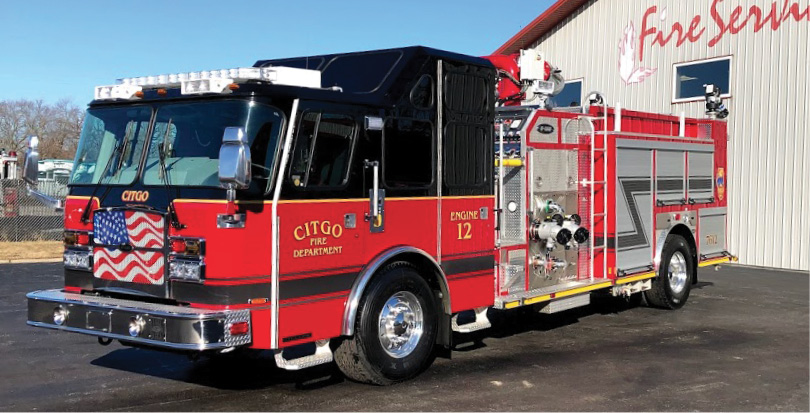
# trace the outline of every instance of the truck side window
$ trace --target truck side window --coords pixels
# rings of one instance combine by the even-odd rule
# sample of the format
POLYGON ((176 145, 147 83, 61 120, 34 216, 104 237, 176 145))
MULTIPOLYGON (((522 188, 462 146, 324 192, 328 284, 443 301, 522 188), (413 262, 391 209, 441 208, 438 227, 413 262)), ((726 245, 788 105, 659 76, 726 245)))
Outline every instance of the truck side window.
POLYGON ((444 162, 444 174, 445 184, 448 188, 459 189, 472 189, 480 187, 487 183, 487 168, 491 161, 492 155, 488 143, 485 127, 479 125, 455 122, 451 122, 445 127, 444 162))
POLYGON ((433 80, 430 75, 425 74, 419 79, 410 92, 410 98, 411 102, 417 109, 426 110, 432 108, 434 101, 434 89, 433 80))
POLYGON ((433 127, 430 122, 412 119, 398 119, 388 119, 385 125, 383 139, 383 181, 388 188, 423 188, 429 186, 433 181, 433 127))
POLYGON ((299 126, 291 164, 290 177, 294 186, 299 187, 331 188, 343 186, 347 183, 349 166, 351 159, 355 127, 354 119, 346 115, 323 114, 312 112, 307 112, 303 116, 299 126))

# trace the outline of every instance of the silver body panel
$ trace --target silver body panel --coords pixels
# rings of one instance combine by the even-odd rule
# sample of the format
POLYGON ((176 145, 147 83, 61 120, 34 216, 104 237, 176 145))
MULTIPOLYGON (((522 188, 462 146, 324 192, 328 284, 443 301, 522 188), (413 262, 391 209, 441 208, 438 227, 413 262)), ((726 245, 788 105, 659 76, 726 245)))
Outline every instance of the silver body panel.
POLYGON ((727 241, 727 219, 727 208, 723 207, 719 208, 708 208, 699 210, 699 231, 697 243, 698 245, 698 253, 702 256, 709 256, 723 253, 728 250, 727 241))
MULTIPOLYGON (((579 152, 571 150, 559 150, 543 149, 531 151, 534 183, 531 189, 531 203, 532 207, 531 216, 536 220, 544 221, 549 214, 545 214, 538 206, 551 201, 563 207, 566 215, 576 214, 586 218, 590 212, 586 210, 580 210, 578 182, 588 177, 580 177, 578 165, 579 159, 579 152)), ((587 253, 587 244, 567 249, 557 244, 550 254, 551 257, 566 263, 563 268, 556 268, 549 271, 545 267, 532 265, 528 268, 529 280, 529 289, 534 290, 579 280, 580 276, 587 277, 586 268, 579 268, 581 253, 587 253)), ((532 240, 529 244, 529 257, 545 257, 547 253, 547 243, 532 240)), ((587 217, 584 223, 587 227, 587 217)))
MULTIPOLYGON (((698 227, 696 212, 684 211, 659 214, 653 218, 653 192, 658 206, 699 204, 713 201, 714 187, 714 145, 680 142, 660 142, 617 138, 616 189, 617 266, 620 272, 632 272, 640 269, 649 268, 657 270, 662 248, 671 230, 677 225, 684 225, 695 235, 698 227), (653 180, 653 165, 656 173, 653 180), (657 248, 653 254, 653 244, 657 248), (681 220, 675 219, 677 213, 681 220)), ((709 219, 709 227, 714 237, 703 242, 718 242, 706 247, 713 253, 720 253, 727 250, 725 243, 725 214, 722 219, 716 218, 709 219)), ((704 255, 703 246, 696 236, 699 253, 704 255)), ((700 208, 701 213, 712 210, 700 208)))
POLYGON ((658 150, 656 154, 656 200, 659 205, 683 205, 687 203, 686 194, 685 163, 684 152, 680 151, 666 150, 658 150))
POLYGON ((540 313, 551 314, 575 308, 589 305, 591 296, 589 293, 575 296, 569 298, 565 298, 549 302, 540 309, 540 313))
POLYGON ((616 178, 616 201, 615 210, 616 230, 617 266, 620 272, 653 266, 652 242, 651 237, 653 233, 652 217, 653 211, 652 192, 653 188, 652 169, 652 151, 647 149, 640 149, 621 147, 617 141, 616 178))
POLYGON ((688 193, 690 203, 695 202, 709 202, 713 201, 714 191, 714 158, 713 153, 709 153, 690 151, 688 154, 688 193))

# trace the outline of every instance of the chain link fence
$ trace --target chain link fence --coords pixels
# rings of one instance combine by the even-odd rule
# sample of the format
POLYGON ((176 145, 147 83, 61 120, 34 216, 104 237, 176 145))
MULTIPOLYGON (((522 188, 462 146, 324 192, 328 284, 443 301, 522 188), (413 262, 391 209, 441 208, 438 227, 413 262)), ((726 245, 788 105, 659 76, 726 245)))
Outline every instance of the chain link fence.
MULTIPOLYGON (((24 241, 61 240, 63 236, 63 215, 61 211, 56 211, 44 205, 34 198, 28 195, 26 185, 22 179, 0 180, 0 241, 10 241, 15 242, 24 241)), ((41 180, 38 184, 38 190, 52 197, 64 200, 67 194, 67 188, 65 184, 54 180, 41 180)))

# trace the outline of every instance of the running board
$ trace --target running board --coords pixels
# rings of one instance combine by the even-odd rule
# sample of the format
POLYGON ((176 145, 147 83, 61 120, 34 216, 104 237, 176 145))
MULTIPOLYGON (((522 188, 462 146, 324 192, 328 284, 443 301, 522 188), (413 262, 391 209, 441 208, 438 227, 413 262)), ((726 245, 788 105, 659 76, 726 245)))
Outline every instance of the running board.
POLYGON ((285 359, 283 356, 283 350, 276 350, 275 356, 275 360, 278 367, 285 370, 299 370, 323 364, 329 363, 333 361, 333 354, 329 346, 329 340, 318 340, 316 343, 316 349, 314 354, 293 359, 285 359))
POLYGON ((487 311, 488 307, 480 307, 473 310, 475 313, 475 321, 461 325, 458 324, 458 313, 452 317, 451 326, 453 331, 464 333, 468 333, 492 327, 487 315, 487 311))
POLYGON ((518 293, 508 296, 498 297, 495 299, 494 308, 499 309, 511 309, 526 305, 536 304, 551 301, 582 294, 601 289, 612 287, 615 284, 613 280, 605 278, 596 278, 592 279, 579 281, 573 281, 548 287, 518 293))

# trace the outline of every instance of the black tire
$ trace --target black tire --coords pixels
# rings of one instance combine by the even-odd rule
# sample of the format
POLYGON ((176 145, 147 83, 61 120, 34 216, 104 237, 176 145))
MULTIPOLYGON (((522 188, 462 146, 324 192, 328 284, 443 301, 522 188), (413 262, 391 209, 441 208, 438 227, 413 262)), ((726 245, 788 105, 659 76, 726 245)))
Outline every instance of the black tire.
POLYGON ((435 357, 434 349, 438 330, 438 309, 432 291, 424 279, 419 275, 414 267, 406 263, 395 263, 388 266, 370 282, 358 306, 358 312, 353 336, 345 339, 340 343, 334 353, 336 364, 346 377, 355 381, 379 385, 388 385, 407 380, 414 377, 429 367, 435 357), (422 333, 412 350, 402 358, 394 357, 384 349, 378 334, 380 315, 386 302, 396 294, 406 292, 415 296, 422 310, 423 318, 422 333))
POLYGON ((695 269, 694 258, 690 247, 686 240, 680 235, 670 235, 667 239, 663 248, 659 268, 659 275, 652 280, 652 289, 645 292, 645 297, 648 303, 652 306, 667 309, 679 309, 685 304, 689 296, 695 269), (681 283, 682 287, 674 288, 670 279, 674 276, 668 271, 674 256, 676 261, 682 260, 677 266, 685 266, 686 279, 681 283))

